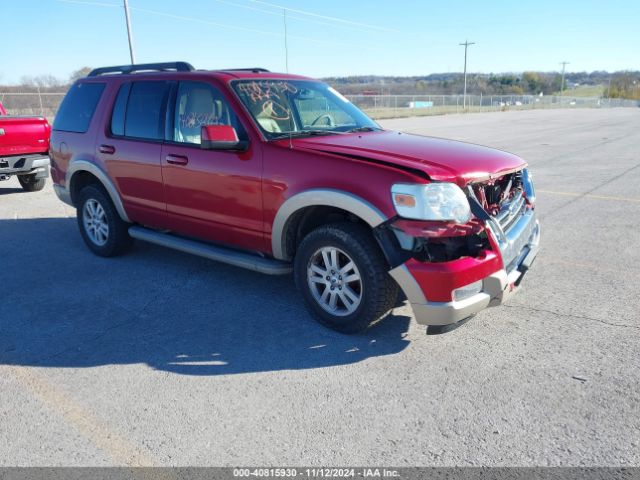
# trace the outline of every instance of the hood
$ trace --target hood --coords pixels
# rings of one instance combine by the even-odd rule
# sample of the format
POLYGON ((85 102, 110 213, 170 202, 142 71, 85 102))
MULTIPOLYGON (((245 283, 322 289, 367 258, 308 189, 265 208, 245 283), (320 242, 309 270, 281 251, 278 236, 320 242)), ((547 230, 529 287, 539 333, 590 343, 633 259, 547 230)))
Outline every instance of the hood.
POLYGON ((473 144, 450 140, 391 131, 372 132, 312 137, 293 139, 293 148, 297 148, 361 159, 382 162, 424 172, 433 180, 453 182, 463 186, 470 182, 500 176, 523 168, 527 164, 521 158, 507 152, 473 144))

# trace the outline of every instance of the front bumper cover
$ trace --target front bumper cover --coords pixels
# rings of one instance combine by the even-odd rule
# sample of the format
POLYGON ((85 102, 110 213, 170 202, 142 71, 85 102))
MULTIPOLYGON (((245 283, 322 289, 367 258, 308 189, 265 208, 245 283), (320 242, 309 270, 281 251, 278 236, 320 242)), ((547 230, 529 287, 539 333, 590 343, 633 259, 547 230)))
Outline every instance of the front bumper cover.
POLYGON ((390 274, 402 288, 410 303, 417 321, 420 325, 447 325, 459 322, 477 313, 486 308, 502 304, 516 292, 523 277, 535 259, 539 250, 540 230, 539 223, 532 214, 527 218, 523 218, 522 222, 531 223, 531 225, 523 225, 518 231, 521 236, 523 231, 530 234, 519 240, 513 239, 509 244, 509 252, 513 252, 513 246, 519 243, 521 247, 514 259, 510 263, 510 270, 501 269, 482 279, 482 288, 480 292, 468 298, 459 301, 441 302, 427 301, 424 295, 423 290, 405 264, 391 270, 390 274))

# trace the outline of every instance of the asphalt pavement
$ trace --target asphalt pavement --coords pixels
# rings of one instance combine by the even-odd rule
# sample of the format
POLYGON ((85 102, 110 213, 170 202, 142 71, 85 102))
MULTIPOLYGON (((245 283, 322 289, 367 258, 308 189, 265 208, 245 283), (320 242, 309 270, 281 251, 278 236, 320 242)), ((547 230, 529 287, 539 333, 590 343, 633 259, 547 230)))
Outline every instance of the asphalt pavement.
POLYGON ((405 304, 364 335, 346 336, 324 329, 308 316, 290 277, 270 277, 139 242, 129 255, 112 259, 97 258, 84 246, 77 229, 74 210, 58 201, 49 182, 43 192, 23 193, 15 179, 0 184, 0 466, 146 466, 329 465, 640 466, 640 109, 543 110, 398 119, 380 122, 388 128, 479 143, 513 152, 529 160, 538 192, 538 212, 542 227, 542 250, 517 295, 507 305, 482 312, 460 328, 442 335, 427 335, 405 304))

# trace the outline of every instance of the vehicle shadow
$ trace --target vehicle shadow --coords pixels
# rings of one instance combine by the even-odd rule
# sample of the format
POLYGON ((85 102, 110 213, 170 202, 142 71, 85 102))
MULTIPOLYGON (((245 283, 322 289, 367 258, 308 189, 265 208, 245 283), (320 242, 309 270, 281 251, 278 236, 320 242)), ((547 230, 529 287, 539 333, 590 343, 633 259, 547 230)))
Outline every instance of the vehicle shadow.
POLYGON ((307 313, 290 276, 270 277, 139 242, 130 254, 117 258, 105 259, 92 255, 83 244, 73 218, 42 218, 37 219, 0 220, 0 243, 6 252, 19 251, 21 255, 6 255, 0 268, 0 286, 4 291, 0 309, 0 365, 78 368, 118 364, 145 364, 157 370, 186 375, 222 375, 295 369, 311 369, 356 363, 371 357, 396 354, 409 344, 405 336, 411 318, 393 314, 363 334, 352 336, 338 334, 319 325, 307 313))
POLYGON ((26 193, 22 188, 2 187, 0 184, 0 195, 4 195, 20 193, 26 193))

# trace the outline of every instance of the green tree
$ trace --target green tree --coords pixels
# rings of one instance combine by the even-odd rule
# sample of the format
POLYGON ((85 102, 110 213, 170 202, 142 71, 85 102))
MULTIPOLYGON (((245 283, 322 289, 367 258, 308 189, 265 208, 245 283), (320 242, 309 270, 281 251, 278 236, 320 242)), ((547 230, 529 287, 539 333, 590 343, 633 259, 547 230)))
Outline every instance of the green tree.
POLYGON ((529 71, 523 73, 522 80, 524 84, 524 88, 530 93, 534 94, 538 94, 544 91, 544 83, 538 73, 529 71))
POLYGON ((604 96, 610 98, 618 98, 625 99, 640 100, 640 76, 635 75, 635 76, 628 72, 622 72, 613 76, 611 80, 611 85, 605 91, 604 96))
POLYGON ((428 83, 424 80, 420 80, 415 83, 415 89, 416 91, 421 93, 427 90, 428 86, 428 83))
POLYGON ((69 83, 72 83, 78 79, 86 77, 92 69, 93 68, 89 67, 85 66, 71 73, 69 80, 69 83))

